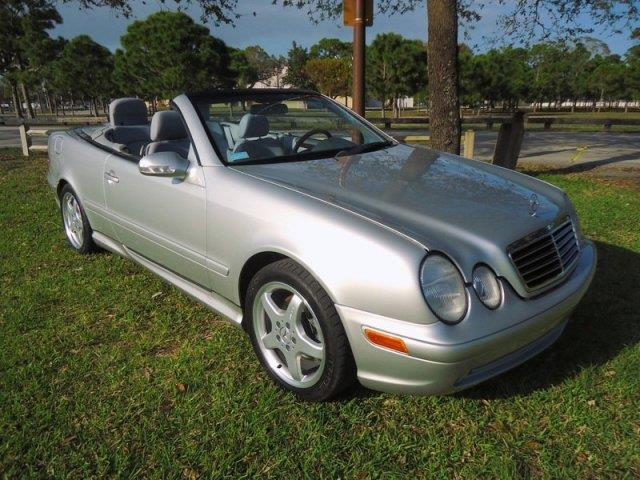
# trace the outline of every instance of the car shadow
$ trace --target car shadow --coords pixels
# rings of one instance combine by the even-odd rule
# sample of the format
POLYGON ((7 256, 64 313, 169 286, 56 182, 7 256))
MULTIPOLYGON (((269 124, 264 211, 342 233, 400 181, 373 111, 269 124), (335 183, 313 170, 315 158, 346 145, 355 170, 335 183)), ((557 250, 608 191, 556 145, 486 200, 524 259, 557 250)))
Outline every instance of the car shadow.
MULTIPOLYGON (((606 243, 596 242, 598 253, 598 266, 592 284, 574 313, 564 332, 555 344, 518 367, 469 389, 456 393, 452 397, 488 400, 501 399, 524 395, 559 384, 578 375, 585 368, 602 365, 613 358, 623 349, 640 342, 640 296, 637 292, 637 287, 640 283, 640 253, 606 243)), ((358 398, 362 399, 377 396, 381 394, 357 385, 332 400, 339 402, 358 398)))
POLYGON ((606 159, 596 160, 578 163, 564 167, 554 168, 545 171, 545 173, 554 174, 579 173, 590 171, 597 168, 607 166, 621 162, 636 160, 640 159, 640 155, 636 152, 630 153, 610 157, 606 159))
POLYGON ((599 257, 597 270, 591 286, 576 310, 562 335, 555 344, 520 366, 470 389, 454 394, 461 397, 479 399, 497 399, 523 395, 558 384, 579 374, 584 368, 601 365, 613 358, 623 349, 640 342, 640 296, 637 292, 637 287, 640 283, 640 254, 611 244, 596 242, 599 257))

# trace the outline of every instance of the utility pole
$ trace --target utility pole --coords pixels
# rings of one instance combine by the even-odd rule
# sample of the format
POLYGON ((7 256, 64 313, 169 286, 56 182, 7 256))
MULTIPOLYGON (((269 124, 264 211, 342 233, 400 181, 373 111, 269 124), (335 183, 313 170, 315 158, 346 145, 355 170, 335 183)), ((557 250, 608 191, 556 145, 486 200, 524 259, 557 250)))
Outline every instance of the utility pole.
POLYGON ((356 0, 356 10, 354 30, 353 55, 353 110, 361 116, 365 116, 365 49, 366 37, 365 14, 365 0, 356 0))
POLYGON ((354 30, 353 53, 353 110, 361 116, 365 116, 365 63, 366 27, 373 24, 373 0, 344 0, 344 24, 348 26, 352 26, 354 30))

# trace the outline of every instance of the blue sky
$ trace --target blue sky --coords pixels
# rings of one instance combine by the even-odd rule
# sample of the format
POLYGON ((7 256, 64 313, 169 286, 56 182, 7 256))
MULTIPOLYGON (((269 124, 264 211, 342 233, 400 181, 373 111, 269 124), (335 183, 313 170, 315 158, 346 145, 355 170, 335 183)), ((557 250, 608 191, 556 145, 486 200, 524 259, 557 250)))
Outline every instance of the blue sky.
MULTIPOLYGON (((234 47, 244 47, 257 44, 274 54, 285 54, 294 40, 306 48, 324 37, 335 37, 347 40, 352 39, 352 29, 340 26, 342 20, 328 21, 315 25, 309 21, 304 11, 296 9, 270 5, 270 0, 241 0, 238 13, 242 16, 234 25, 216 26, 212 23, 208 25, 212 33, 234 47)), ((142 19, 154 12, 163 9, 170 9, 171 1, 162 6, 158 0, 149 0, 145 2, 134 0, 134 18, 117 17, 110 9, 79 10, 74 3, 63 4, 59 9, 64 21, 53 33, 68 38, 81 34, 87 34, 112 50, 119 48, 119 38, 126 30, 127 25, 135 19, 142 19)), ((395 16, 377 15, 373 25, 367 32, 369 42, 377 33, 396 32, 411 38, 426 39, 426 10, 423 6, 410 13, 395 16)), ((501 10, 496 8, 481 12, 483 18, 469 33, 469 38, 460 38, 478 50, 487 49, 495 39, 501 38, 495 21, 501 10)), ((607 42, 614 53, 624 53, 632 44, 627 34, 596 34, 594 36, 607 42)), ((200 9, 192 5, 185 11, 199 21, 200 9)), ((588 19, 582 19, 582 24, 587 25, 588 19)))

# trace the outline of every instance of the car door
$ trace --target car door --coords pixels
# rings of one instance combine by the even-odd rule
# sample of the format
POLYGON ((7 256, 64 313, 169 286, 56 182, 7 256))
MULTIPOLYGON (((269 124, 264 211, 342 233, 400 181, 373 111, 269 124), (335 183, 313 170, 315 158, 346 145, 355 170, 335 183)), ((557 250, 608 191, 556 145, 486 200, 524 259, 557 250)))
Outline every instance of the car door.
POLYGON ((206 270, 205 253, 206 227, 205 208, 206 203, 204 179, 201 168, 195 158, 190 164, 187 176, 183 179, 169 177, 149 176, 141 174, 138 168, 138 160, 113 154, 105 163, 104 176, 106 205, 112 220, 118 240, 130 250, 203 287, 210 287, 210 279, 206 270))

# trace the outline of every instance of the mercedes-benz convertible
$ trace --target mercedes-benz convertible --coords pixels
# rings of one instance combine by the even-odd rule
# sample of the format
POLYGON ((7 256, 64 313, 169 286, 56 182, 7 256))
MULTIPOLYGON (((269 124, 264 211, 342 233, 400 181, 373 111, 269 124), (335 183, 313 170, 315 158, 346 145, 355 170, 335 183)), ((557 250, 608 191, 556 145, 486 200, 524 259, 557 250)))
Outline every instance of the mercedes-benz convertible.
POLYGON ((108 125, 58 132, 49 137, 49 181, 60 206, 62 221, 70 246, 83 255, 99 247, 126 256, 245 329, 266 372, 277 384, 307 400, 326 400, 358 381, 368 388, 397 393, 440 394, 465 389, 520 364, 554 343, 591 282, 596 263, 595 245, 583 236, 576 211, 564 191, 529 176, 492 165, 399 142, 333 100, 313 92, 294 90, 243 90, 179 95, 168 110, 155 112, 149 121, 145 102, 127 97, 110 103, 108 125))

